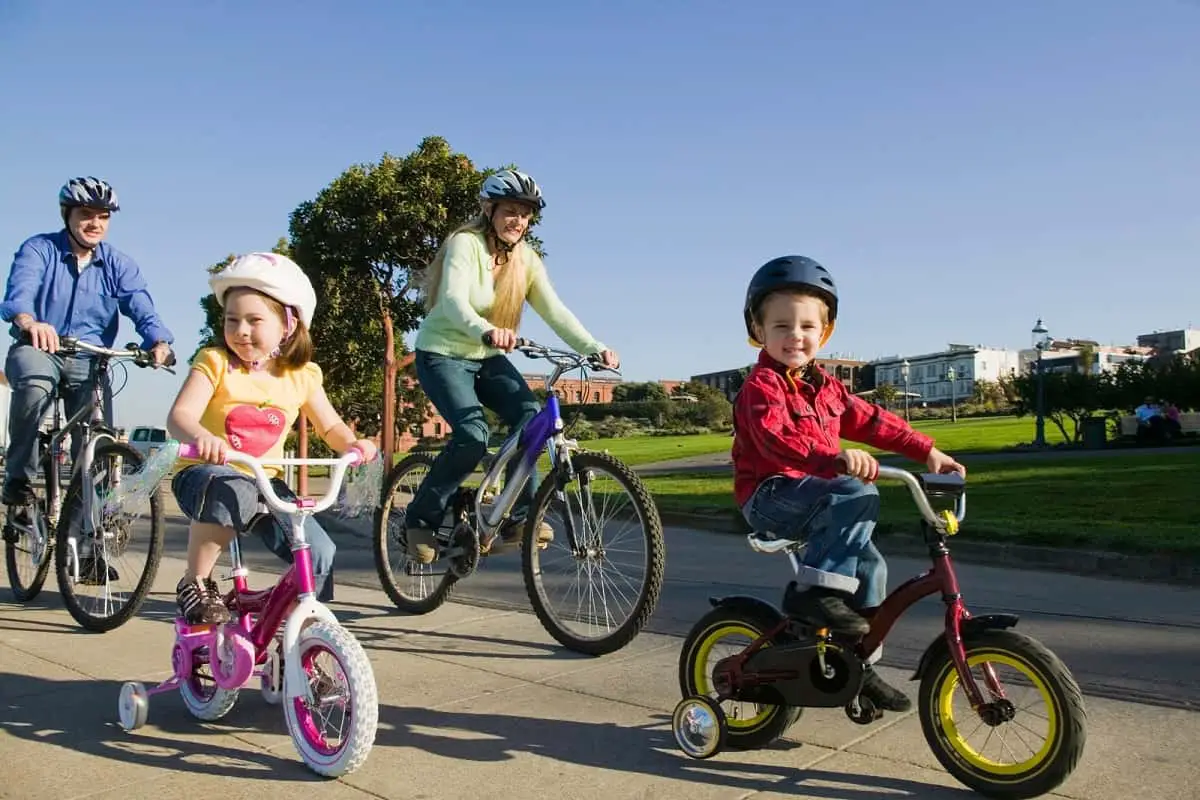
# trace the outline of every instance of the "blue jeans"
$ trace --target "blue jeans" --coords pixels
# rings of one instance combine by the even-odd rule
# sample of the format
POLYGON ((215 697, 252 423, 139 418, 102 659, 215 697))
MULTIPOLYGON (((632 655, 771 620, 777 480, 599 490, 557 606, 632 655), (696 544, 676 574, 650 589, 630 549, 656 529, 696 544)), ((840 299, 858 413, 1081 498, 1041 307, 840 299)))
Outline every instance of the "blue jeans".
MULTIPOLYGON (((285 516, 278 516, 273 512, 262 516, 259 509, 260 495, 254 479, 230 466, 209 464, 187 466, 178 472, 172 480, 172 491, 182 512, 188 519, 232 528, 240 534, 256 533, 270 551, 289 564, 295 562, 289 540, 291 521, 285 516)), ((333 598, 333 566, 337 547, 315 518, 311 516, 306 519, 304 531, 310 549, 318 600, 329 603, 333 598)), ((297 497, 282 480, 272 479, 272 488, 281 499, 291 500, 297 497)))
MULTIPOLYGON (((514 435, 539 412, 539 404, 523 378, 506 356, 499 355, 480 360, 464 359, 418 350, 414 359, 418 380, 429 400, 451 427, 453 433, 406 509, 406 520, 434 529, 439 528, 448 505, 462 483, 475 469, 486 453, 490 431, 483 412, 485 406, 495 412, 514 435)), ((524 517, 538 484, 536 470, 515 502, 512 518, 518 520, 524 517)), ((515 459, 506 469, 506 479, 511 479, 516 463, 515 459)))
POLYGON ((859 610, 877 608, 886 596, 887 564, 871 539, 879 511, 879 496, 875 486, 848 476, 827 479, 811 476, 800 479, 779 476, 764 481, 743 508, 744 517, 755 530, 771 532, 780 538, 804 540, 807 546, 800 560, 803 565, 797 578, 797 585, 826 587, 853 595, 852 605, 859 610))
MULTIPOLYGON (((66 420, 88 403, 93 387, 93 361, 90 357, 49 354, 28 344, 14 342, 9 350, 5 365, 5 374, 12 388, 9 413, 9 443, 5 459, 4 497, 15 501, 18 495, 24 494, 38 479, 38 428, 58 390, 64 402, 66 420)), ((71 459, 76 460, 84 442, 81 436, 74 432, 71 436, 71 459)), ((104 419, 111 422, 111 392, 105 387, 104 419)))

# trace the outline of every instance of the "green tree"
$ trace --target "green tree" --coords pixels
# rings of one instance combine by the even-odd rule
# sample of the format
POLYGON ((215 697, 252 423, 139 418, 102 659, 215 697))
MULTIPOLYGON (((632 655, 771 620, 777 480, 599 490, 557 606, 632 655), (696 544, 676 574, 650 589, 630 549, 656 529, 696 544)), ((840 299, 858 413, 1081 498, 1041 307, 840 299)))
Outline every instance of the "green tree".
POLYGON ((890 410, 892 405, 900 395, 899 391, 891 383, 884 383, 876 387, 874 397, 875 402, 890 410))
POLYGON ((483 175, 464 154, 454 152, 443 137, 426 137, 416 150, 401 159, 386 153, 378 163, 353 165, 318 193, 316 199, 300 204, 290 217, 290 235, 295 259, 313 273, 325 276, 343 292, 342 337, 342 345, 349 347, 354 341, 383 358, 382 446, 386 463, 394 451, 397 374, 397 335, 414 330, 425 313, 418 295, 418 278, 446 237, 478 211, 478 191, 483 175), (376 320, 381 327, 382 347, 372 346, 370 332, 376 320))

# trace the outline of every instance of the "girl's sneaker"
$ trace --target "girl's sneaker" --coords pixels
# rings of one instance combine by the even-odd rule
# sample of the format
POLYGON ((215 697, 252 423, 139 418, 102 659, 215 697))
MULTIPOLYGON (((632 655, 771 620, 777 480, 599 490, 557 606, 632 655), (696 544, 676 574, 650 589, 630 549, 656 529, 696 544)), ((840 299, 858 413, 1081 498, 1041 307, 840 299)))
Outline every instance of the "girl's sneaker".
POLYGON ((185 576, 177 586, 177 607, 180 614, 189 625, 221 624, 229 621, 231 617, 228 609, 222 600, 218 585, 210 578, 188 580, 185 576))

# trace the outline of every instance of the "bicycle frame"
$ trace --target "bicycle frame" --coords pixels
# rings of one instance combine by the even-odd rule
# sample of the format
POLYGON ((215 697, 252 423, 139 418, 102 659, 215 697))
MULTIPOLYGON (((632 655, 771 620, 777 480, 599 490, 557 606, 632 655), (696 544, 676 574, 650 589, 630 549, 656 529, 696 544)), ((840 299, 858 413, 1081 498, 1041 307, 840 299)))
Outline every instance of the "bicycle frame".
MULTIPOLYGON (((944 622, 946 642, 967 696, 975 708, 983 704, 981 692, 967 664, 962 637, 962 624, 971 617, 962 598, 956 575, 945 539, 957 531, 957 523, 964 519, 966 504, 965 492, 957 495, 953 521, 934 512, 917 478, 908 471, 891 467, 879 466, 879 478, 896 478, 907 485, 921 513, 932 562, 931 568, 907 581, 892 591, 870 617, 870 630, 857 645, 857 655, 864 660, 878 649, 896 622, 908 608, 928 596, 940 592, 946 607, 944 622)), ((797 574, 802 565, 798 554, 805 548, 801 543, 789 540, 763 540, 752 534, 748 537, 752 550, 767 553, 786 552, 797 574)), ((999 682, 990 666, 984 670, 988 686, 996 694, 1003 696, 999 682)), ((767 632, 762 641, 767 641, 787 625, 786 619, 777 629, 767 632)))
MULTIPOLYGON (((485 536, 493 536, 510 514, 518 497, 532 476, 543 447, 548 449, 552 468, 568 479, 571 478, 569 452, 578 448, 578 443, 565 437, 560 405, 557 396, 550 390, 545 405, 519 432, 514 432, 503 442, 475 493, 476 525, 485 536), (492 503, 485 503, 483 498, 499 484, 507 467, 514 459, 518 459, 512 478, 492 503)), ((520 346, 527 347, 535 353, 549 354, 555 369, 546 379, 545 386, 548 391, 571 366, 553 359, 555 351, 522 339, 520 346)), ((569 518, 565 522, 571 549, 577 548, 578 543, 572 522, 569 518)))
MULTIPOLYGON (((242 463, 251 467, 260 493, 267 507, 288 515, 291 520, 290 543, 294 561, 273 587, 262 590, 251 590, 247 580, 249 572, 243 563, 237 536, 229 543, 234 587, 226 597, 226 602, 238 615, 238 628, 253 644, 256 655, 264 652, 283 625, 281 652, 287 654, 295 653, 303 625, 313 618, 337 624, 336 618, 328 607, 316 599, 315 584, 310 548, 303 531, 307 518, 324 510, 334 503, 346 469, 362 457, 357 451, 337 459, 308 459, 292 458, 274 459, 269 463, 280 465, 332 466, 331 489, 323 499, 298 498, 294 501, 284 501, 276 495, 258 460, 230 450, 226 463, 242 463)), ((291 699, 306 695, 307 687, 303 666, 294 658, 284 657, 284 668, 293 673, 284 685, 292 687, 291 699)), ((177 620, 177 635, 186 636, 193 629, 177 620)), ((181 457, 191 457, 195 453, 187 446, 180 449, 181 457)), ((207 635, 208 625, 202 628, 207 635)))

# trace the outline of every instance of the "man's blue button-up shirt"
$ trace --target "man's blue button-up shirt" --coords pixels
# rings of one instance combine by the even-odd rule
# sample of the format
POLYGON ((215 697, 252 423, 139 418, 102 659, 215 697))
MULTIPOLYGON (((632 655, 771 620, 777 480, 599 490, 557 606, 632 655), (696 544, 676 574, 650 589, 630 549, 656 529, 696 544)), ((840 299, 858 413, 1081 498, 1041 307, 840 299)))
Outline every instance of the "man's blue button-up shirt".
MULTIPOLYGON (((71 336, 95 345, 113 348, 119 327, 119 312, 132 320, 145 349, 160 341, 173 343, 173 335, 159 317, 139 267, 133 259, 104 242, 94 250, 90 264, 80 272, 65 228, 58 232, 36 235, 26 240, 16 253, 8 280, 4 301, 0 306, 0 319, 10 322, 20 313, 30 313, 37 321, 51 324, 61 336, 71 336)), ((10 331, 16 339, 19 331, 13 326, 10 331)))

